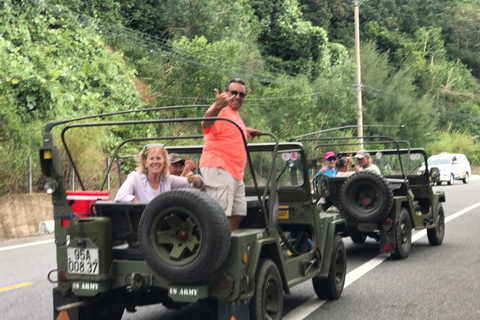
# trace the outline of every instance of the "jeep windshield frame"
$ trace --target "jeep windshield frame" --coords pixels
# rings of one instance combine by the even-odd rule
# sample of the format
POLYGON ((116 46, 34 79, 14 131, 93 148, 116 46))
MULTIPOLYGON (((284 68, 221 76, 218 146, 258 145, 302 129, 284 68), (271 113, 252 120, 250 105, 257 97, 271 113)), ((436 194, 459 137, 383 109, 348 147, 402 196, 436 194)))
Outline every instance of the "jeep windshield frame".
MULTIPOLYGON (((376 135, 357 137, 323 137, 307 138, 307 136, 348 128, 354 128, 358 126, 345 126, 343 127, 327 129, 291 138, 290 141, 318 141, 322 142, 314 147, 312 151, 312 159, 316 159, 315 155, 318 149, 322 147, 351 146, 359 145, 363 147, 363 145, 383 145, 386 147, 389 145, 394 145, 397 153, 403 180, 407 181, 411 147, 409 142, 405 140, 397 140, 390 136, 384 135, 376 135), (399 152, 401 150, 400 145, 402 144, 406 145, 406 149, 407 155, 405 165, 403 163, 402 158, 399 152), (356 142, 347 142, 354 140, 356 142)), ((343 151, 336 154, 338 155, 352 155, 357 151, 343 151)), ((383 150, 366 150, 370 152, 383 152, 383 150)))

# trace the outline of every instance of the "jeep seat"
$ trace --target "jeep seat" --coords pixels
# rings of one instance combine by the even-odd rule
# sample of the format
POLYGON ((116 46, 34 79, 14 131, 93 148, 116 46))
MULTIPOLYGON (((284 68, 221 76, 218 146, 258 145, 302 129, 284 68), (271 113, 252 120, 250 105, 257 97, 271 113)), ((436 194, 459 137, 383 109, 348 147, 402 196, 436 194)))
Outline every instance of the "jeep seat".
POLYGON ((148 203, 134 202, 125 202, 103 201, 97 201, 94 205, 97 215, 101 217, 107 217, 111 219, 112 223, 112 240, 116 241, 133 239, 134 236, 136 242, 138 225, 140 218, 147 204, 148 203))

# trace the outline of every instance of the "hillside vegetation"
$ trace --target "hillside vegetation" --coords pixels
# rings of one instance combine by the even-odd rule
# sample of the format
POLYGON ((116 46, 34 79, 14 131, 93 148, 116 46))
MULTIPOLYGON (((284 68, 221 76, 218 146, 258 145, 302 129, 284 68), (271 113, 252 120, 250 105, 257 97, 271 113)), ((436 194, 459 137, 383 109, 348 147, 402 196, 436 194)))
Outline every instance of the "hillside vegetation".
MULTIPOLYGON (((199 105, 191 108, 125 116, 121 119, 146 119, 150 117, 200 117, 214 100, 213 88, 222 89, 229 78, 240 77, 246 81, 248 94, 241 112, 247 125, 277 134, 282 140, 321 129, 356 124, 356 106, 354 50, 353 2, 336 0, 241 0, 164 0, 160 1, 140 0, 2 0, 0 4, 0 149, 5 156, 0 160, 0 194, 25 191, 25 158, 33 155, 35 188, 39 188, 42 178, 39 173, 37 156, 45 124, 49 121, 115 111, 174 105, 199 105)), ((367 128, 364 134, 384 134, 411 141, 412 147, 424 147, 431 153, 445 151, 466 153, 472 163, 477 164, 480 160, 478 145, 480 110, 479 86, 476 77, 480 76, 479 37, 480 1, 444 0, 366 0, 360 1, 361 55, 364 124, 406 125, 404 130, 399 127, 367 128)), ((80 131, 68 138, 76 152, 81 169, 89 171, 92 160, 102 161, 126 133, 116 129, 112 131, 80 131)), ((141 135, 177 134, 186 128, 179 126, 175 128, 149 127, 136 129, 141 135)), ((92 175, 87 186, 94 187, 100 177, 92 175)))

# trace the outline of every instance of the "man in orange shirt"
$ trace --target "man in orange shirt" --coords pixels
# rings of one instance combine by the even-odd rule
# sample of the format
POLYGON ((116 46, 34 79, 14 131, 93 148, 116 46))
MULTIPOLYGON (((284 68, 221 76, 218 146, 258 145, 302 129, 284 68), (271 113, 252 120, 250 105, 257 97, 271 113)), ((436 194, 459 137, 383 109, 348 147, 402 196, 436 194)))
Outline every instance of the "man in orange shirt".
POLYGON ((222 120, 210 120, 202 122, 205 143, 199 165, 204 181, 206 193, 213 197, 224 209, 229 221, 231 230, 237 229, 246 214, 245 186, 243 180, 244 171, 246 163, 246 152, 243 137, 252 139, 254 135, 262 132, 258 130, 247 128, 239 114, 239 110, 243 104, 246 93, 245 83, 240 79, 231 79, 221 94, 215 87, 216 102, 209 107, 204 117, 217 117, 230 119, 240 127, 242 132, 232 123, 222 120))

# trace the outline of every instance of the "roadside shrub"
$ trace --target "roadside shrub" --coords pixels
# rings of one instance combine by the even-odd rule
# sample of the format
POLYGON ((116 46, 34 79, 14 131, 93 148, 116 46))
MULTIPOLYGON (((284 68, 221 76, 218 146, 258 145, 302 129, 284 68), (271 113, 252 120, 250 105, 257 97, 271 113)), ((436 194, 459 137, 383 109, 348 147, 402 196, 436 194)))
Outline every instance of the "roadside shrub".
POLYGON ((452 130, 449 128, 439 132, 436 140, 428 144, 425 148, 430 156, 431 155, 438 154, 442 152, 457 153, 465 154, 469 160, 472 165, 480 165, 480 149, 478 146, 477 137, 472 136, 464 131, 458 130, 452 130))

